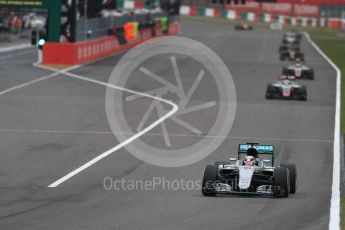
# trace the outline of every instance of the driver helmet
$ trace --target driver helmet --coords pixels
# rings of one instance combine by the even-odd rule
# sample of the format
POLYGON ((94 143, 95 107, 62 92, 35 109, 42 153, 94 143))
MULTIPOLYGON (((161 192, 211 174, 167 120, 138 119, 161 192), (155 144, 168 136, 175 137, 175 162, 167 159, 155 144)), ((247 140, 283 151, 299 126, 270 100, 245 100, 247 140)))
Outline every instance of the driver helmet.
POLYGON ((296 58, 296 61, 295 66, 297 67, 301 67, 302 66, 301 59, 300 58, 296 58))
POLYGON ((286 75, 282 75, 278 78, 281 80, 289 79, 288 78, 288 76, 286 75))
POLYGON ((254 166, 256 163, 256 159, 252 156, 246 156, 244 160, 244 165, 247 166, 254 166))

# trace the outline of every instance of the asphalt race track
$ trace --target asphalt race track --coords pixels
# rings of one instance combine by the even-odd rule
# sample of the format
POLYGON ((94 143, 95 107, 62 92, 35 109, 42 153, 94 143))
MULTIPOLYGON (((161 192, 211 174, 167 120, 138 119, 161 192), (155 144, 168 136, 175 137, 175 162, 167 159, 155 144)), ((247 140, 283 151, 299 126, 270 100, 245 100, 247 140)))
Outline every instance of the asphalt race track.
MULTIPOLYGON (((132 156, 126 149, 120 149, 54 189, 47 186, 89 160, 118 144, 108 125, 105 109, 105 95, 106 87, 61 74, 3 94, 4 90, 54 73, 32 66, 37 54, 31 49, 0 54, 0 208, 0 229, 196 229, 328 229, 332 176, 332 154, 335 104, 335 90, 336 74, 332 68, 303 37, 301 49, 305 52, 306 64, 315 68, 315 81, 302 81, 308 87, 308 101, 266 100, 264 96, 267 83, 275 81, 286 63, 279 62, 278 49, 283 33, 261 29, 238 32, 229 27, 221 25, 209 25, 187 21, 182 23, 183 36, 194 39, 208 46, 219 55, 231 71, 237 91, 237 111, 233 127, 223 143, 215 152, 200 162, 181 168, 167 168, 149 165, 132 156), (104 178, 135 180, 151 180, 156 177, 172 180, 202 180, 203 168, 217 160, 224 160, 231 154, 236 156, 237 144, 249 141, 258 141, 262 143, 276 145, 276 163, 285 162, 296 163, 298 171, 297 193, 285 199, 246 197, 203 197, 200 190, 166 190, 159 188, 154 191, 124 191, 106 190, 103 185, 104 178)), ((107 82, 111 72, 121 55, 117 55, 70 71, 82 76, 107 82)), ((200 139, 169 120, 167 124, 172 145, 179 149, 200 139)), ((138 115, 144 114, 149 104, 143 99, 127 109, 128 121, 134 128, 138 121, 138 115)), ((142 137, 144 141, 155 146, 165 147, 160 128, 156 128, 142 137)), ((146 78, 135 77, 127 85, 130 89, 141 91, 156 88, 146 78)), ((207 120, 212 118, 212 112, 189 117, 200 130, 207 130, 207 120)), ((206 86, 193 102, 207 102, 213 99, 212 83, 206 81, 206 86)), ((185 60, 182 65, 189 73, 185 80, 187 85, 193 83, 193 64, 185 60)), ((152 65, 163 76, 169 69, 164 66, 164 59, 157 59, 152 65)))

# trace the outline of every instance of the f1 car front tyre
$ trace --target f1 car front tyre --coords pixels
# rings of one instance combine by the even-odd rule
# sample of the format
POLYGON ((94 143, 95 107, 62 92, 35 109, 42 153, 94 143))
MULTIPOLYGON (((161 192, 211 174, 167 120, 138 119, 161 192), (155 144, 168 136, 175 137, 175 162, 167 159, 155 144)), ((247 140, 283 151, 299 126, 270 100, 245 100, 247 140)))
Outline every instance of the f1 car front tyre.
POLYGON ((274 179, 273 184, 274 188, 273 195, 275 197, 288 197, 290 189, 289 188, 290 183, 289 182, 289 173, 287 169, 283 167, 276 167, 274 171, 274 179))
POLYGON ((202 194, 205 196, 216 196, 216 192, 215 185, 216 179, 217 181, 218 166, 214 165, 207 165, 204 171, 204 174, 202 184, 202 194))
POLYGON ((281 167, 286 168, 289 170, 289 176, 290 186, 290 190, 289 192, 293 194, 296 192, 296 186, 297 174, 297 170, 296 165, 292 164, 281 164, 281 167))
POLYGON ((303 62, 305 61, 305 58, 303 53, 300 53, 296 55, 295 58, 296 59, 298 59, 303 62))
POLYGON ((270 84, 268 84, 266 90, 265 98, 268 99, 272 99, 276 92, 275 93, 275 88, 270 84))

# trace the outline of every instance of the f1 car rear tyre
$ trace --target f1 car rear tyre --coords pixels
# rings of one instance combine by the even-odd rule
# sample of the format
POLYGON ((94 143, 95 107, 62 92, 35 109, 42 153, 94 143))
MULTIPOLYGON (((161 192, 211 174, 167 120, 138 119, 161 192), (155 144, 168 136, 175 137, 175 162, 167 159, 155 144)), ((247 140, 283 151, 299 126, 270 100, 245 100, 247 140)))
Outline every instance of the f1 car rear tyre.
POLYGON ((299 54, 295 56, 297 57, 294 59, 298 59, 296 58, 300 59, 300 61, 304 62, 305 60, 304 54, 302 53, 299 54))
POLYGON ((283 167, 276 167, 274 171, 274 179, 273 183, 274 189, 273 196, 276 197, 288 197, 289 193, 289 173, 287 169, 283 167))
POLYGON ((204 171, 204 174, 202 184, 202 194, 205 196, 216 196, 215 183, 217 179, 218 167, 219 166, 213 165, 207 165, 204 171))
POLYGON ((293 194, 296 192, 296 186, 297 174, 297 170, 296 165, 292 164, 281 164, 281 167, 286 168, 289 170, 289 176, 290 186, 290 190, 289 192, 293 194))
POLYGON ((293 75, 289 69, 284 67, 282 73, 284 75, 293 75))
POLYGON ((305 86, 302 86, 300 90, 300 100, 305 101, 307 100, 307 90, 305 86))
POLYGON ((314 72, 312 69, 309 74, 309 78, 310 80, 314 80, 314 72))

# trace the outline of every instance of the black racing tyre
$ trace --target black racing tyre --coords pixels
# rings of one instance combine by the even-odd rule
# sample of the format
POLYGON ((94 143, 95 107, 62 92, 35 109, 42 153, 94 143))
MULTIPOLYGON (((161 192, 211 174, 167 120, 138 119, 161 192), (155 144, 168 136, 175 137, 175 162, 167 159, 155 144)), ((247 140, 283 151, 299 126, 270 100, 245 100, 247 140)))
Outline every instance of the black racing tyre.
POLYGON ((300 89, 300 93, 299 91, 300 95, 300 100, 305 101, 307 100, 307 91, 306 86, 302 86, 300 89))
POLYGON ((219 166, 211 165, 207 165, 204 171, 204 174, 202 184, 202 194, 205 196, 216 196, 215 183, 217 179, 218 167, 219 166))
POLYGON ((289 188, 289 174, 288 169, 287 169, 283 167, 276 167, 274 171, 274 175, 273 184, 274 188, 273 195, 275 197, 288 197, 290 189, 289 188), (279 189, 276 188, 279 187, 279 189))
POLYGON ((305 60, 304 55, 305 54, 301 53, 297 56, 303 63, 305 60))
POLYGON ((314 80, 314 71, 312 70, 310 70, 309 75, 308 75, 310 80, 314 80))
POLYGON ((273 95, 273 91, 271 86, 269 83, 267 86, 265 97, 267 99, 272 99, 273 95))
POLYGON ((265 98, 268 99, 272 99, 272 96, 270 94, 266 93, 265 98))
POLYGON ((284 61, 285 59, 284 55, 281 54, 280 57, 280 61, 284 61))
POLYGON ((290 71, 291 72, 288 68, 284 67, 282 71, 282 74, 285 75, 290 75, 290 71))
POLYGON ((297 170, 296 165, 292 164, 281 164, 281 167, 287 168, 289 171, 290 190, 289 192, 293 194, 296 192, 296 187, 297 189, 296 185, 297 177, 297 170))

